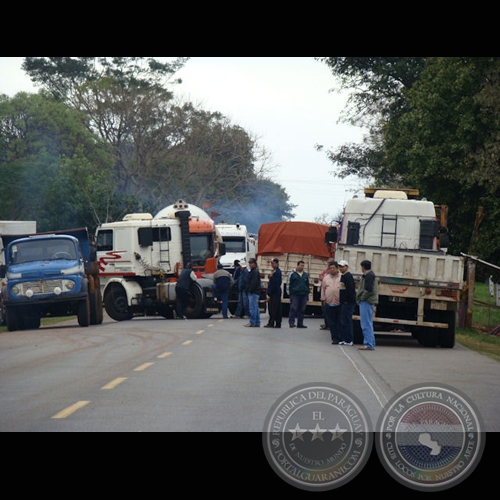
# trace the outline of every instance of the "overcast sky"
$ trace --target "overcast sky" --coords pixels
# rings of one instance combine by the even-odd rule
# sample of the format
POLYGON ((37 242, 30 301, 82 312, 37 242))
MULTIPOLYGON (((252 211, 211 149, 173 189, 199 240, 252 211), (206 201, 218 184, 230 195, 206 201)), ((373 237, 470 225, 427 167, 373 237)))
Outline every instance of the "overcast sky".
MULTIPOLYGON (((274 164, 278 165, 271 179, 282 185, 290 196, 290 202, 296 205, 295 220, 311 221, 324 214, 335 216, 341 211, 345 201, 353 195, 352 190, 364 186, 352 179, 343 181, 330 174, 335 167, 326 157, 326 153, 316 152, 315 144, 321 144, 327 149, 333 149, 348 142, 361 142, 364 131, 359 128, 337 123, 341 112, 345 108, 346 96, 329 91, 336 87, 337 82, 326 65, 308 57, 193 57, 177 75, 184 81, 177 89, 179 95, 208 110, 222 112, 234 125, 239 125, 258 138, 258 143, 271 153, 274 164)), ((23 57, 0 57, 0 93, 12 96, 21 91, 38 92, 21 68, 23 57)))

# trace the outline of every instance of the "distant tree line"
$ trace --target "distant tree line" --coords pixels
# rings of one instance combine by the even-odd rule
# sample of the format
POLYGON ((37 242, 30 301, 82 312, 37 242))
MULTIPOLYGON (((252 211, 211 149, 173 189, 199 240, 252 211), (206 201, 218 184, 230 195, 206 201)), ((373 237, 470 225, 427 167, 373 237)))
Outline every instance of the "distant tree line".
POLYGON ((271 180, 271 155, 258 145, 257 139, 219 113, 207 111, 176 97, 172 89, 181 83, 174 75, 189 59, 178 58, 166 63, 152 58, 79 58, 24 58, 22 68, 40 89, 37 95, 21 92, 12 97, 0 94, 0 220, 37 220, 39 232, 85 226, 94 229, 99 223, 120 219, 129 212, 156 212, 180 198, 218 214, 228 223, 241 222, 257 233, 260 223, 292 218, 294 209, 284 188, 271 180))

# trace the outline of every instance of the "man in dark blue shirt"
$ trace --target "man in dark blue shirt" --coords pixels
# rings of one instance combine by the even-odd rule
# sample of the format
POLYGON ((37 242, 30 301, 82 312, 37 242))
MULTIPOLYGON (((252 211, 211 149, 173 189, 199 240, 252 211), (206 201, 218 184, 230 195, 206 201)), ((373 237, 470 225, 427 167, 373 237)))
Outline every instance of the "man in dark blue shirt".
POLYGON ((264 326, 267 328, 281 328, 282 316, 282 307, 281 303, 282 291, 282 273, 279 267, 279 261, 276 257, 271 260, 271 265, 273 269, 269 276, 268 286, 267 290, 269 319, 267 324, 264 326))

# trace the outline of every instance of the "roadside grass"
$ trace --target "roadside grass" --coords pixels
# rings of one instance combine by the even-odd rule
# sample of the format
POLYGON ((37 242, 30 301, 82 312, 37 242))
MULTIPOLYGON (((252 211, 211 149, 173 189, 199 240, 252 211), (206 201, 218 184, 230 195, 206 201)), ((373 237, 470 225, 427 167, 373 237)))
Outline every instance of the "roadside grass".
POLYGON ((489 287, 487 283, 480 283, 476 282, 475 286, 474 295, 473 313, 472 318, 473 328, 457 328, 456 337, 456 342, 472 350, 497 361, 500 361, 500 335, 496 336, 489 333, 495 328, 500 325, 500 308, 495 307, 496 301, 495 297, 490 297, 489 287))

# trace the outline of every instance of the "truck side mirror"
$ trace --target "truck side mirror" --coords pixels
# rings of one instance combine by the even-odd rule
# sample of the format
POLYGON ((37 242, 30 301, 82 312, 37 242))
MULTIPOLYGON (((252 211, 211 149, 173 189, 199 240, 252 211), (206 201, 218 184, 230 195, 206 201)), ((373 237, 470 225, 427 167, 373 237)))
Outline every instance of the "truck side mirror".
POLYGON ((221 241, 218 245, 219 253, 218 251, 219 256, 223 256, 226 255, 226 244, 222 242, 221 241))
POLYGON ((333 226, 331 226, 328 231, 328 232, 325 233, 325 244, 328 245, 332 243, 336 243, 337 242, 338 234, 337 227, 333 226))

